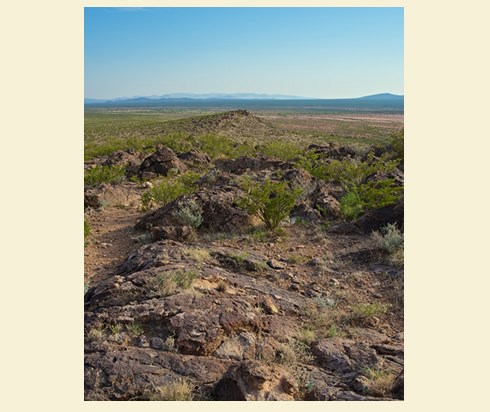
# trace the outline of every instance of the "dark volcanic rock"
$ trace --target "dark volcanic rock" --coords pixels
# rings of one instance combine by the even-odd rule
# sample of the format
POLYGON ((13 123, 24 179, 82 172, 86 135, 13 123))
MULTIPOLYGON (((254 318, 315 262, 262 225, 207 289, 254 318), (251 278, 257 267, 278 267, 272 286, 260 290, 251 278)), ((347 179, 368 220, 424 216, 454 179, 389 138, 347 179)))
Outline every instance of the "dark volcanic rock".
POLYGON ((215 385, 214 394, 217 400, 228 401, 241 401, 245 400, 264 401, 269 400, 284 401, 293 400, 293 396, 297 391, 297 385, 294 378, 286 371, 282 368, 278 366, 266 365, 257 361, 249 360, 230 367, 224 377, 215 385))
POLYGON ((132 170, 137 170, 137 167, 140 165, 144 158, 144 155, 131 149, 125 151, 121 150, 117 150, 109 155, 103 164, 105 166, 110 166, 108 167, 117 166, 123 166, 132 170))
POLYGON ((263 155, 259 155, 256 157, 243 156, 236 159, 218 159, 215 163, 217 168, 225 172, 241 175, 247 171, 258 171, 267 169, 282 170, 290 168, 292 164, 277 159, 273 157, 263 155))
POLYGON ((404 398, 404 370, 402 370, 393 383, 391 390, 393 395, 395 398, 403 400, 404 398))
POLYGON ((100 201, 99 196, 95 193, 85 192, 84 197, 84 209, 92 208, 93 209, 97 209, 99 208, 103 205, 100 201))
POLYGON ((147 157, 140 165, 138 173, 140 178, 147 179, 160 175, 167 176, 170 171, 183 172, 188 168, 185 165, 172 150, 162 145, 157 145, 156 152, 147 157))
POLYGON ((187 152, 178 154, 178 158, 183 161, 187 163, 189 163, 193 165, 204 165, 209 164, 211 160, 209 156, 205 153, 193 149, 187 152))
POLYGON ((320 212, 314 209, 305 203, 301 203, 293 208, 290 213, 291 221, 299 222, 298 221, 302 220, 313 223, 319 223, 321 219, 321 215, 320 212))
POLYGON ((194 230, 189 226, 161 226, 157 227, 153 227, 151 230, 151 235, 154 242, 159 240, 168 239, 178 241, 188 241, 194 239, 194 230))
POLYGON ((293 189, 300 188, 302 191, 301 197, 304 199, 311 195, 315 190, 317 186, 317 182, 307 171, 300 169, 293 169, 285 172, 283 176, 282 175, 282 180, 287 182, 290 188, 293 189))
POLYGON ((179 222, 175 216, 176 211, 179 206, 179 202, 185 203, 191 201, 196 203, 202 211, 203 222, 198 229, 213 232, 238 231, 247 228, 250 224, 250 217, 247 212, 237 206, 235 202, 237 198, 241 193, 240 189, 230 186, 218 187, 220 188, 210 189, 202 188, 196 192, 177 199, 165 206, 143 217, 136 225, 136 229, 145 230, 155 226, 178 226, 179 222))
POLYGON ((351 147, 347 146, 342 146, 334 143, 330 143, 327 145, 319 145, 313 144, 308 147, 308 150, 314 151, 316 153, 324 156, 331 159, 344 160, 342 159, 349 158, 360 157, 362 154, 355 149, 351 147))
POLYGON ((231 363, 227 360, 183 355, 146 348, 107 346, 105 348, 90 352, 86 350, 85 359, 85 400, 129 400, 144 399, 154 393, 155 388, 167 385, 172 382, 181 381, 199 382, 201 386, 209 382, 215 382, 223 375, 231 363))
POLYGON ((340 204, 336 197, 333 195, 338 193, 337 192, 322 182, 318 182, 316 191, 312 195, 313 202, 313 207, 317 210, 324 216, 330 218, 336 218, 340 217, 340 204))
POLYGON ((370 233, 375 230, 378 230, 390 224, 395 224, 402 232, 404 228, 404 203, 402 198, 398 203, 377 209, 368 210, 364 215, 355 222, 355 225, 359 227, 364 233, 370 233))

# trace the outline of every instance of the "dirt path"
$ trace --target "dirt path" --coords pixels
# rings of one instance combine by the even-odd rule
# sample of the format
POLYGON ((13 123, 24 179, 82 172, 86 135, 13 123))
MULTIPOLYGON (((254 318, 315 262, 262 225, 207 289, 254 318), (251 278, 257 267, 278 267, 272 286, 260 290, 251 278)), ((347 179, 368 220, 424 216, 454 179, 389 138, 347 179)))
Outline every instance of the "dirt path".
POLYGON ((106 278, 113 273, 114 269, 127 257, 130 252, 139 245, 133 239, 139 234, 133 229, 134 225, 141 214, 138 210, 130 208, 107 207, 95 212, 87 217, 91 227, 91 233, 88 238, 84 253, 84 273, 85 283, 88 279, 92 285, 106 278))

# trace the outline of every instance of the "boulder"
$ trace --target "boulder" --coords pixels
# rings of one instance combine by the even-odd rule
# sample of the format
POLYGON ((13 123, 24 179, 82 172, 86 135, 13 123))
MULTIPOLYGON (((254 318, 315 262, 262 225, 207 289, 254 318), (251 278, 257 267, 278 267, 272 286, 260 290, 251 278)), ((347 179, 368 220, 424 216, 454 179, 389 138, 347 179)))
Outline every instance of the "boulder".
POLYGON ((284 369, 276 365, 266 365, 260 362, 253 360, 241 361, 238 365, 231 366, 223 377, 216 385, 214 389, 214 395, 218 401, 268 401, 272 400, 279 401, 289 401, 294 400, 294 396, 297 392, 297 385, 295 380, 291 374, 284 369))
POLYGON ((178 158, 184 162, 193 165, 197 166, 200 165, 206 165, 210 163, 211 161, 210 157, 207 154, 197 150, 194 149, 190 150, 190 151, 178 154, 178 158))
POLYGON ((394 381, 391 388, 392 395, 397 399, 403 400, 404 398, 404 371, 403 369, 394 381))
POLYGON ((144 155, 141 153, 134 151, 134 149, 129 149, 125 151, 123 150, 118 150, 109 154, 107 158, 102 165, 111 167, 116 166, 133 167, 139 165, 143 161, 144 155))
POLYGON ((185 165, 172 150, 162 145, 158 145, 155 152, 143 160, 143 161, 139 167, 138 174, 141 179, 150 179, 160 175, 167 176, 169 172, 174 171, 179 173, 184 172, 187 168, 185 165))
POLYGON ((213 356, 222 359, 228 359, 240 361, 246 359, 254 359, 255 355, 255 351, 256 339, 254 334, 249 332, 243 332, 239 335, 231 338, 223 342, 213 354, 213 356))
POLYGON ((402 232, 404 228, 404 203, 403 198, 395 204, 376 209, 368 210, 364 215, 354 222, 356 226, 360 228, 363 232, 368 234, 375 230, 379 230, 389 224, 395 224, 402 232))
POLYGON ((191 201, 196 203, 202 211, 202 223, 199 228, 200 231, 218 232, 233 231, 233 232, 240 231, 250 226, 250 217, 247 212, 237 206, 235 201, 241 194, 240 190, 231 186, 226 186, 213 189, 202 188, 194 193, 181 197, 159 209, 145 216, 136 224, 135 228, 141 230, 146 230, 156 226, 178 226, 179 222, 175 216, 176 211, 179 206, 179 202, 187 202, 191 201))
POLYGON ((157 241, 165 239, 168 239, 183 242, 192 240, 194 237, 194 231, 192 227, 188 226, 160 226, 151 228, 151 233, 152 241, 157 241))

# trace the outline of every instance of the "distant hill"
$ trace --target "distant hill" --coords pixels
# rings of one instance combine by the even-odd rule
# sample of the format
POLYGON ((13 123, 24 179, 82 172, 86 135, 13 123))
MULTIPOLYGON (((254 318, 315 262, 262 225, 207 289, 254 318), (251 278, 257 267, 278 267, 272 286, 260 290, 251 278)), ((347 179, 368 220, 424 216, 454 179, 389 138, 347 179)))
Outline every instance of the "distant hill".
POLYGON ((295 96, 258 94, 186 94, 180 93, 160 96, 122 98, 109 100, 85 99, 85 107, 129 107, 180 108, 191 108, 196 109, 211 108, 231 110, 243 109, 250 110, 285 110, 309 112, 313 111, 334 112, 353 112, 357 111, 368 112, 379 112, 404 113, 404 96, 384 93, 355 98, 331 99, 314 99, 295 96))
POLYGON ((361 100, 396 100, 400 101, 404 99, 404 95, 398 95, 387 93, 382 93, 378 94, 370 95, 362 97, 358 98, 361 100))

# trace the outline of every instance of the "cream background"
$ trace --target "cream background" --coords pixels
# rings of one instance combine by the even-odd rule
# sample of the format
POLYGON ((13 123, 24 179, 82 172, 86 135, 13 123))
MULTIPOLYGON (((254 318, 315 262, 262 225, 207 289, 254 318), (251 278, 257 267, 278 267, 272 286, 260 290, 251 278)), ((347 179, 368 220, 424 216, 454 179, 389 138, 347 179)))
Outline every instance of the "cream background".
POLYGON ((2 3, 0 31, 2 58, 0 69, 2 83, 1 106, 2 230, 1 301, 1 404, 4 411, 155 410, 240 410, 263 409, 279 411, 308 410, 410 411, 415 410, 483 410, 488 383, 487 331, 489 310, 485 303, 489 288, 489 269, 483 264, 488 248, 488 169, 486 165, 488 145, 487 107, 488 81, 488 11, 483 1, 456 2, 428 0, 396 1, 173 1, 48 1, 2 3), (83 237, 82 233, 83 135, 83 6, 220 5, 405 6, 406 234, 406 393, 404 402, 261 403, 176 403, 169 405, 153 402, 118 403, 114 402, 83 402, 83 237))

